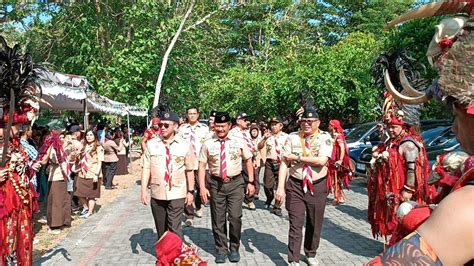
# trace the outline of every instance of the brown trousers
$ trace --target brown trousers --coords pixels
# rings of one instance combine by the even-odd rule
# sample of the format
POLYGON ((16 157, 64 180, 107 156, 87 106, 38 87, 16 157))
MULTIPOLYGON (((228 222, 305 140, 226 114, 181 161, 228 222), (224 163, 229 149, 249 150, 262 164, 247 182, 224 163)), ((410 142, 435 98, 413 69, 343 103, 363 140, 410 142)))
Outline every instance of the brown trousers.
POLYGON ((267 199, 265 204, 269 206, 272 202, 274 198, 274 191, 275 183, 277 183, 278 179, 278 170, 273 168, 272 163, 275 164, 278 162, 269 159, 265 161, 264 176, 264 192, 266 196, 267 199))
POLYGON ((158 239, 168 230, 170 230, 177 234, 177 235, 182 236, 181 225, 185 199, 165 200, 160 200, 151 198, 151 208, 157 232, 158 239))
POLYGON ((218 180, 218 177, 212 177, 209 179, 210 195, 210 205, 213 234, 218 254, 227 254, 229 250, 238 252, 240 244, 242 221, 242 206, 245 190, 245 183, 243 178, 239 175, 234 178, 228 183, 224 183, 218 180), (229 222, 229 227, 227 227, 227 218, 229 222), (230 230, 227 232, 227 228, 230 230), (230 247, 228 244, 230 241, 230 247))
POLYGON ((290 225, 288 243, 288 262, 298 262, 300 258, 300 252, 302 241, 302 228, 306 221, 306 226, 304 244, 304 252, 307 257, 315 257, 317 249, 319 246, 322 226, 328 190, 327 189, 326 178, 321 179, 313 183, 314 191, 313 196, 309 190, 305 193, 302 188, 302 181, 294 178, 290 176, 287 182, 286 193, 286 209, 289 215, 289 221, 290 225))

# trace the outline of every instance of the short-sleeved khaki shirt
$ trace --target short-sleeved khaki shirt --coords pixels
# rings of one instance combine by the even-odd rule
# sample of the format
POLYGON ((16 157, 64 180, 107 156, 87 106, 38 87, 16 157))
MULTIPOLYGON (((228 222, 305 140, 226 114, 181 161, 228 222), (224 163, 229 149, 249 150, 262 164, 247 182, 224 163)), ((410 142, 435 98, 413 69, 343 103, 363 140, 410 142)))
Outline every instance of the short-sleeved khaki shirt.
MULTIPOLYGON (((324 131, 318 131, 320 132, 306 138, 304 138, 300 137, 300 133, 296 132, 289 134, 285 144, 283 148, 283 155, 293 154, 298 155, 303 157, 306 152, 306 156, 323 157, 331 158, 333 146, 333 141, 330 134, 324 131), (307 150, 304 145, 306 139, 309 141, 312 150, 307 150)), ((303 180, 303 163, 299 163, 293 162, 289 169, 289 175, 295 178, 303 180)), ((310 166, 313 172, 313 182, 324 177, 327 175, 327 166, 318 167, 314 167, 310 166)))
POLYGON ((197 163, 196 157, 190 144, 181 138, 177 136, 171 141, 170 147, 171 161, 171 189, 165 180, 166 162, 166 147, 161 137, 152 139, 147 142, 147 149, 144 154, 143 159, 143 171, 151 173, 151 197, 160 200, 169 200, 178 199, 186 197, 187 189, 186 171, 192 171, 197 163))
POLYGON ((202 144, 205 140, 207 137, 209 133, 209 127, 204 124, 198 122, 196 125, 192 126, 189 124, 184 124, 180 126, 178 132, 178 136, 185 140, 193 145, 194 144, 196 159, 199 155, 202 144), (195 136, 194 138, 194 142, 193 144, 191 140, 193 131, 195 136))
MULTIPOLYGON (((232 177, 241 174, 242 170, 242 161, 252 158, 252 154, 249 150, 246 144, 239 138, 234 135, 229 134, 226 138, 225 144, 225 148, 227 172, 227 177, 232 177)), ((210 172, 213 176, 221 176, 220 167, 221 159, 220 157, 221 141, 217 136, 218 135, 214 135, 210 138, 206 139, 202 146, 200 154, 199 161, 204 163, 208 163, 209 168, 210 172)))
POLYGON ((275 160, 277 160, 277 147, 279 150, 281 155, 283 155, 283 147, 285 144, 288 137, 288 134, 284 133, 285 132, 281 132, 277 135, 272 135, 265 141, 265 145, 263 149, 261 150, 265 149, 266 153, 266 159, 275 160))

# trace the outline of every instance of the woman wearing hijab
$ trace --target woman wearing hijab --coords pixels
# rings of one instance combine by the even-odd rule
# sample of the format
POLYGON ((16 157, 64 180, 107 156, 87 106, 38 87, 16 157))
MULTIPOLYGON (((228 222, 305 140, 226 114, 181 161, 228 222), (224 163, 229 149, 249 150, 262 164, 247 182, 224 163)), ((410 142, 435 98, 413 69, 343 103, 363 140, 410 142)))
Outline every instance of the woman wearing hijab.
POLYGON ((350 164, 350 158, 349 158, 347 145, 342 127, 340 121, 336 120, 331 120, 329 124, 329 131, 333 138, 334 142, 334 146, 332 155, 331 159, 329 163, 328 184, 328 191, 332 191, 334 197, 333 204, 337 205, 345 202, 346 199, 343 190, 344 187, 348 189, 352 176, 352 168, 350 164))
POLYGON ((71 168, 68 159, 68 155, 65 148, 69 144, 64 141, 65 134, 53 131, 46 139, 42 148, 41 148, 39 157, 43 159, 42 164, 46 164, 49 163, 49 172, 48 177, 49 191, 47 201, 47 225, 51 228, 47 231, 52 234, 59 234, 62 226, 71 226, 71 198, 70 191, 68 191, 68 184, 71 180, 70 179, 71 168))
POLYGON ((114 136, 114 142, 121 148, 117 153, 118 160, 117 165, 116 175, 127 175, 128 173, 128 167, 127 148, 129 144, 129 143, 126 142, 123 132, 119 129, 115 131, 114 136))

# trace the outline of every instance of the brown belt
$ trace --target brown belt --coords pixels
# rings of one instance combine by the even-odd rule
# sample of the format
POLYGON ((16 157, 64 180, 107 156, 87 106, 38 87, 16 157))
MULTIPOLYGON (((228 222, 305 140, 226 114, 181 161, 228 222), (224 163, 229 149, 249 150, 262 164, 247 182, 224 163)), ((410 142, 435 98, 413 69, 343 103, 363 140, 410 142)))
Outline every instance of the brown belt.
POLYGON ((228 183, 242 176, 241 174, 238 175, 230 177, 228 177, 224 179, 218 176, 212 175, 211 178, 217 181, 224 183, 228 183))
MULTIPOLYGON (((326 180, 326 176, 324 177, 312 182, 313 185, 317 184, 325 180, 326 180)), ((303 180, 295 178, 296 177, 290 176, 290 179, 296 182, 301 182, 299 183, 303 182, 303 180)))

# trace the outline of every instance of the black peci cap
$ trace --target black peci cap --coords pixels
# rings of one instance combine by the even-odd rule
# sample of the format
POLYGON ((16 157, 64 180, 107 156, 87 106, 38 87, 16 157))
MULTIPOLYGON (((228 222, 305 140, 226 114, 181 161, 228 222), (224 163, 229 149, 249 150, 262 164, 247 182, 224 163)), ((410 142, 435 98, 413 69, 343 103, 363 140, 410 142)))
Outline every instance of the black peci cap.
POLYGON ((217 113, 217 111, 211 111, 210 116, 211 117, 215 117, 217 113))
POLYGON ((309 108, 305 108, 304 113, 303 112, 302 118, 315 118, 319 119, 319 115, 315 109, 314 107, 307 107, 309 108))
POLYGON ((179 123, 179 117, 176 113, 172 112, 163 112, 160 116, 160 120, 163 121, 171 121, 177 123, 179 123))
POLYGON ((230 123, 231 121, 231 120, 230 116, 228 112, 216 112, 216 114, 215 118, 214 123, 230 123))

